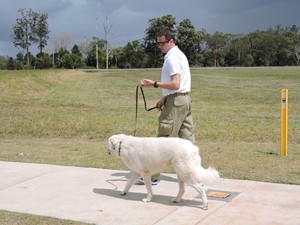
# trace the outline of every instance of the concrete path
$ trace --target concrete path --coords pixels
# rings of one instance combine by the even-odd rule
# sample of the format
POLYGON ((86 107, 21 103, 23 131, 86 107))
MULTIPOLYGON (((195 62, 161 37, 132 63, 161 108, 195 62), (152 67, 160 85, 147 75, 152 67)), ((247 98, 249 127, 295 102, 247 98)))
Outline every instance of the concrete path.
POLYGON ((161 181, 157 186, 153 186, 154 197, 150 203, 143 203, 141 198, 145 197, 146 191, 144 185, 134 185, 130 192, 125 196, 121 196, 120 192, 124 187, 130 175, 128 171, 111 170, 50 165, 6 162, 0 161, 0 209, 11 211, 66 219, 94 224, 109 225, 164 225, 184 225, 203 224, 207 225, 240 224, 245 225, 266 224, 295 225, 300 224, 300 185, 288 185, 242 180, 222 179, 208 189, 206 193, 215 194, 226 193, 231 195, 225 198, 209 197, 209 209, 204 211, 201 207, 201 200, 194 189, 187 187, 182 200, 178 205, 170 202, 171 198, 177 195, 178 187, 176 175, 170 174, 162 174, 161 181))

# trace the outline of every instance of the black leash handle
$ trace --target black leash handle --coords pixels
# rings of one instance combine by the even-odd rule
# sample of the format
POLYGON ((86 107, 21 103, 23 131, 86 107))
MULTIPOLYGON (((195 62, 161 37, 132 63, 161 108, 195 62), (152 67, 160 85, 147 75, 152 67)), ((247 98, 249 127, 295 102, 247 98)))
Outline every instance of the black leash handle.
POLYGON ((138 109, 138 93, 140 88, 142 95, 144 103, 144 107, 146 111, 150 111, 158 107, 155 107, 157 106, 148 109, 147 106, 147 105, 143 89, 140 85, 137 85, 136 88, 136 107, 135 120, 135 124, 134 137, 136 134, 137 123, 138 109))

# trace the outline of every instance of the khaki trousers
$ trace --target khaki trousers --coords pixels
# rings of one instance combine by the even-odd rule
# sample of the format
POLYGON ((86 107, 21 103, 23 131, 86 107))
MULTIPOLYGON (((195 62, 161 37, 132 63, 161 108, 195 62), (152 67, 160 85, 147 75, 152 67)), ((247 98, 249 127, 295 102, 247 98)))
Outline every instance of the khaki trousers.
POLYGON ((195 143, 194 128, 192 115, 191 110, 191 99, 188 93, 177 93, 166 96, 165 103, 160 115, 159 118, 158 137, 178 137, 189 140, 193 143, 195 143))

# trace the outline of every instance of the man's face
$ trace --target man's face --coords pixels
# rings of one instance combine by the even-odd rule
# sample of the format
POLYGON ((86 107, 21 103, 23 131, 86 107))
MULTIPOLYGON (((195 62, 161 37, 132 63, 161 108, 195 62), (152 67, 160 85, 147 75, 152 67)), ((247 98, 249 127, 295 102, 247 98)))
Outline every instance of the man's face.
POLYGON ((157 37, 157 44, 160 49, 162 53, 166 53, 170 50, 171 46, 172 38, 171 40, 167 40, 165 36, 161 36, 157 37))

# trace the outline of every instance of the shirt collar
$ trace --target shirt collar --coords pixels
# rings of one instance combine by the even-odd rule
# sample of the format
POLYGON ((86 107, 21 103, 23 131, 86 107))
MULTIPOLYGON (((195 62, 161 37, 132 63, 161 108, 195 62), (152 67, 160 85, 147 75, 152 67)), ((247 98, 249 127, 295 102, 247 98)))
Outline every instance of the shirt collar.
POLYGON ((167 58, 172 52, 176 51, 177 48, 178 50, 178 46, 175 46, 171 48, 166 54, 164 58, 167 58))

